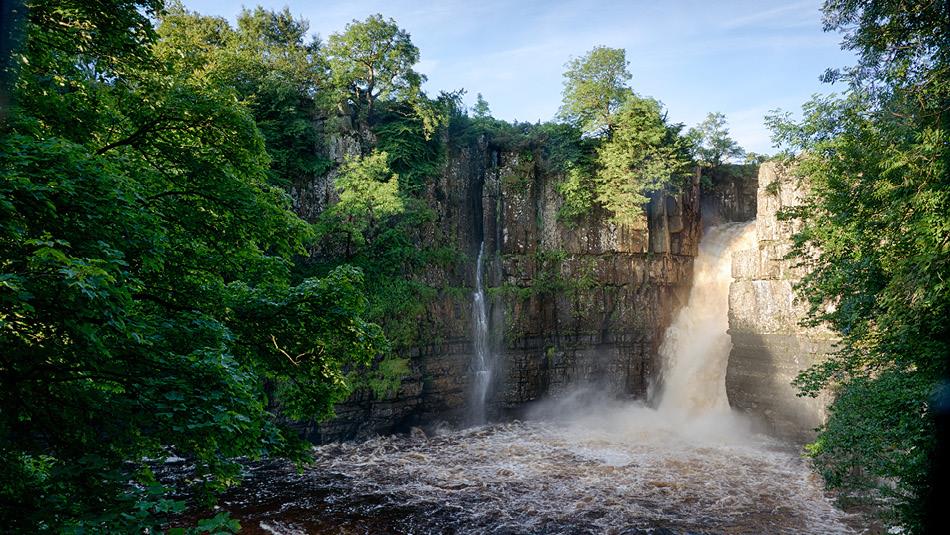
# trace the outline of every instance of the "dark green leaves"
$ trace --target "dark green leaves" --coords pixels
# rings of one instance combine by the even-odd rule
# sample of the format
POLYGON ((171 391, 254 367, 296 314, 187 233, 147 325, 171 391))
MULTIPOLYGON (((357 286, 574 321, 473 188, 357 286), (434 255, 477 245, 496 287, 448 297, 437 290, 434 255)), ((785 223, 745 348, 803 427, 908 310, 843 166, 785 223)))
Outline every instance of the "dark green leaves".
POLYGON ((776 139, 794 156, 794 169, 811 190, 804 206, 785 216, 799 220, 803 226, 796 236, 796 257, 811 270, 798 289, 811 306, 810 324, 826 323, 841 333, 840 351, 801 374, 795 382, 807 396, 828 388, 836 395, 830 418, 811 450, 829 483, 851 497, 877 498, 894 519, 914 532, 921 531, 923 498, 928 492, 928 456, 933 445, 933 420, 927 405, 931 392, 948 371, 950 295, 946 281, 950 271, 950 157, 947 25, 949 19, 945 2, 898 2, 839 0, 824 3, 826 28, 845 32, 844 45, 859 53, 859 64, 829 78, 845 77, 851 86, 843 97, 817 97, 803 106, 804 119, 797 123, 778 113, 769 118, 776 139))
MULTIPOLYGON (((288 455, 299 459, 303 451, 297 435, 281 426, 278 411, 300 418, 324 418, 352 389, 351 373, 367 366, 388 348, 378 326, 366 322, 361 273, 343 266, 322 279, 293 280, 290 266, 311 236, 311 228, 290 211, 289 195, 270 183, 318 172, 319 164, 291 157, 306 150, 263 136, 247 101, 277 107, 291 105, 290 125, 305 121, 297 106, 308 93, 296 84, 312 64, 294 59, 310 52, 298 43, 299 31, 280 16, 256 29, 274 41, 291 40, 279 72, 298 76, 251 84, 254 94, 240 94, 226 82, 236 78, 230 57, 240 57, 247 42, 216 20, 178 18, 177 50, 164 43, 153 50, 149 15, 155 13, 155 3, 53 2, 34 6, 30 15, 22 69, 16 87, 16 106, 0 135, 0 451, 0 526, 15 532, 132 532, 158 528, 180 507, 156 481, 149 464, 174 454, 195 465, 195 487, 207 495, 239 479, 238 456, 288 455), (265 143, 289 153, 273 168, 265 143), (220 43, 234 43, 229 55, 210 53, 220 43)), ((230 519, 220 516, 198 525, 197 533, 238 529, 230 519)), ((293 136, 314 133, 303 127, 289 130, 293 136)), ((283 128, 283 112, 271 129, 283 128)))

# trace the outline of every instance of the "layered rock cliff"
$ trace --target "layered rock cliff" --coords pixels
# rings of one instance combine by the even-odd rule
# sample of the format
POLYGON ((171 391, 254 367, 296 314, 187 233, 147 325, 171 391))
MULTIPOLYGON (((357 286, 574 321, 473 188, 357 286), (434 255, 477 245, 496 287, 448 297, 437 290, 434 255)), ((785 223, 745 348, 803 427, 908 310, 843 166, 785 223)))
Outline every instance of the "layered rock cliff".
POLYGON ((835 338, 826 328, 804 328, 800 324, 807 311, 807 305, 796 298, 794 286, 806 273, 794 261, 784 259, 791 248, 791 237, 798 228, 795 222, 780 220, 777 216, 783 209, 801 204, 805 192, 798 183, 774 162, 761 165, 758 178, 756 227, 757 243, 756 248, 737 252, 733 259, 733 282, 730 288, 729 323, 733 345, 727 370, 726 385, 731 406, 761 417, 775 435, 802 441, 813 438, 813 430, 824 421, 826 400, 798 397, 796 389, 790 384, 800 371, 808 367, 834 348, 835 338))
POLYGON ((727 222, 749 221, 756 218, 757 209, 758 165, 754 164, 724 164, 714 168, 704 170, 702 178, 701 196, 704 227, 727 222))
MULTIPOLYGON (((489 393, 488 417, 513 412, 544 396, 555 396, 579 384, 595 384, 616 397, 644 397, 659 367, 657 352, 663 332, 688 292, 700 232, 699 175, 680 191, 654 194, 640 225, 617 225, 597 209, 578 222, 567 223, 556 217, 562 201, 554 186, 563 178, 545 170, 538 150, 507 152, 482 139, 470 145, 450 149, 443 172, 428 183, 425 198, 436 219, 419 232, 426 243, 447 244, 463 252, 469 261, 454 269, 433 269, 416 275, 435 288, 455 288, 463 291, 442 291, 427 303, 419 343, 402 353, 409 358, 411 371, 397 392, 382 399, 362 391, 337 408, 337 418, 311 430, 311 438, 321 441, 390 432, 439 420, 464 421, 472 377, 472 293, 476 255, 483 241, 485 249, 484 274, 488 297, 492 344, 499 366, 489 393)), ((332 176, 299 187, 293 192, 298 212, 311 216, 332 200, 332 176)), ((335 150, 341 154, 351 151, 345 141, 335 143, 335 150)))

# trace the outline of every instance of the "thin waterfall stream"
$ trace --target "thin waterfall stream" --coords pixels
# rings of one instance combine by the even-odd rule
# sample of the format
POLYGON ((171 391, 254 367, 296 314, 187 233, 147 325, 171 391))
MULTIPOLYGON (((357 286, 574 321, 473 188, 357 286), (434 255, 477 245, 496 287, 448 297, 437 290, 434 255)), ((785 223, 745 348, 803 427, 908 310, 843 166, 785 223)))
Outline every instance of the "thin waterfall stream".
MULTIPOLYGON (((292 467, 267 464, 252 468, 251 483, 227 495, 224 505, 243 521, 246 533, 638 533, 852 533, 848 515, 835 508, 798 448, 755 432, 749 422, 729 409, 724 386, 725 367, 731 345, 726 317, 732 251, 744 246, 754 232, 754 225, 729 224, 706 230, 694 268, 694 282, 686 305, 676 315, 662 345, 664 384, 656 407, 614 400, 587 391, 547 403, 526 420, 431 432, 380 437, 359 443, 337 443, 314 447, 314 464, 298 474, 292 467)), ((473 307, 475 314, 474 401, 483 402, 492 373, 481 275, 483 247, 479 254, 473 307)))
POLYGON ((486 414, 485 409, 488 392, 492 381, 494 359, 491 354, 489 324, 485 294, 483 284, 483 269, 484 241, 481 241, 476 263, 475 274, 476 285, 472 300, 473 332, 473 356, 472 360, 473 382, 470 404, 471 419, 474 424, 484 424, 486 414))

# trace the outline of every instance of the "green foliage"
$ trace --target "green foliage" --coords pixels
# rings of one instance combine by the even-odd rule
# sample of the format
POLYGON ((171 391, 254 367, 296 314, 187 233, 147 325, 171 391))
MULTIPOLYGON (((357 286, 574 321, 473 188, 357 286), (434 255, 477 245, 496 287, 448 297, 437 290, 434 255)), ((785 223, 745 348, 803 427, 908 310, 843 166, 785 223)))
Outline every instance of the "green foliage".
POLYGON ((685 145, 678 135, 677 128, 668 126, 665 122, 659 101, 630 95, 616 115, 613 136, 597 149, 597 171, 594 176, 595 200, 612 214, 614 220, 623 223, 634 223, 644 220, 643 206, 648 202, 648 194, 668 186, 677 184, 680 179, 688 174, 689 164, 685 152, 685 145))
POLYGON ((733 159, 739 159, 745 157, 745 151, 729 136, 729 132, 726 126, 726 118, 723 113, 708 113, 705 120, 687 132, 686 137, 692 145, 692 153, 695 160, 705 167, 719 167, 733 159))
POLYGON ((411 69, 419 61, 419 50, 411 41, 409 34, 398 27, 393 19, 385 20, 379 13, 361 22, 355 20, 347 26, 342 34, 330 34, 326 53, 332 73, 333 83, 338 92, 340 102, 353 106, 359 116, 364 113, 367 119, 372 119, 375 101, 396 98, 409 100, 417 94, 424 77, 411 69))
POLYGON ((571 166, 567 171, 564 179, 556 184, 557 192, 562 196, 563 202, 558 211, 557 218, 566 224, 571 225, 590 212, 594 204, 594 189, 590 175, 583 167, 571 166))
POLYGON ((475 118, 479 119, 483 119, 491 117, 491 113, 489 105, 483 97, 481 93, 477 93, 476 102, 472 109, 472 112, 475 118))
MULTIPOLYGON (((368 156, 351 158, 340 168, 336 183, 341 199, 322 213, 316 225, 320 247, 316 253, 315 264, 307 268, 307 272, 324 273, 344 262, 360 267, 366 275, 369 306, 366 317, 380 324, 395 349, 408 347, 419 341, 421 319, 425 313, 425 304, 436 295, 436 290, 412 278, 417 271, 433 266, 452 267, 460 260, 456 250, 419 246, 418 232, 435 217, 431 210, 419 199, 401 189, 399 177, 393 174, 387 162, 390 158, 387 153, 374 151, 368 156)), ((370 383, 378 384, 377 380, 370 378, 370 383)))
POLYGON ((624 50, 597 46, 582 57, 573 59, 566 64, 567 70, 564 75, 563 103, 559 111, 559 117, 581 129, 585 134, 595 136, 613 133, 615 115, 623 105, 631 91, 627 85, 632 77, 629 72, 624 50))
POLYGON ((339 201, 331 206, 322 213, 318 224, 319 234, 322 239, 341 243, 343 257, 350 260, 356 253, 356 249, 376 239, 377 235, 384 230, 386 220, 404 211, 404 202, 398 187, 398 177, 391 173, 387 161, 389 156, 385 153, 375 152, 365 158, 351 157, 341 167, 335 182, 339 195, 339 201))
MULTIPOLYGON (((295 280, 291 276, 292 259, 312 236, 309 227, 290 211, 288 195, 270 184, 270 159, 254 118, 232 89, 211 75, 218 71, 193 67, 227 29, 219 20, 202 19, 182 33, 182 54, 149 45, 154 35, 146 17, 155 14, 155 3, 45 3, 31 9, 15 96, 17 104, 0 133, 0 326, 0 508, 0 524, 12 532, 136 532, 156 529, 182 506, 167 495, 184 491, 184 480, 169 490, 157 485, 146 459, 160 460, 172 454, 188 458, 196 467, 195 481, 208 493, 235 482, 240 472, 234 458, 284 454, 298 459, 305 452, 295 432, 281 426, 269 407, 297 417, 325 418, 353 386, 346 374, 367 366, 388 348, 378 326, 365 322, 361 272, 341 266, 320 279, 295 280)), ((198 525, 197 532, 237 529, 235 522, 220 516, 198 525)))
POLYGON ((830 411, 829 420, 820 438, 808 448, 816 467, 831 487, 841 489, 841 499, 849 503, 858 504, 881 502, 895 506, 895 511, 886 511, 887 520, 917 524, 921 521, 919 508, 914 506, 919 488, 927 483, 928 455, 934 446, 932 433, 928 431, 928 402, 934 385, 926 377, 903 370, 890 369, 874 377, 857 376, 841 391, 830 411))
POLYGON ((385 106, 372 130, 377 136, 376 149, 388 154, 388 165, 398 174, 400 190, 409 194, 418 194, 422 192, 428 180, 440 173, 444 160, 444 147, 440 139, 432 136, 430 129, 445 122, 444 112, 431 114, 428 121, 432 126, 427 125, 427 119, 418 113, 417 107, 406 103, 399 103, 385 106))
POLYGON ((934 428, 928 398, 947 371, 950 301, 946 275, 950 270, 950 186, 948 130, 950 86, 946 20, 950 20, 945 3, 927 2, 897 5, 889 2, 844 0, 824 4, 826 28, 845 31, 845 44, 860 54, 857 67, 828 73, 828 80, 844 78, 851 84, 846 96, 817 98, 804 105, 802 121, 795 123, 779 112, 769 118, 775 137, 789 149, 795 172, 811 189, 804 206, 785 215, 801 220, 803 228, 796 236, 795 256, 812 271, 798 289, 811 306, 810 323, 829 323, 842 337, 839 351, 801 374, 795 382, 807 396, 829 387, 836 395, 829 420, 811 450, 829 484, 851 496, 884 496, 884 505, 910 532, 921 532, 922 503, 929 490, 926 459, 932 449, 934 428))
POLYGON ((667 124, 660 103, 653 99, 639 97, 626 85, 631 78, 623 50, 598 46, 581 58, 577 58, 568 63, 564 82, 563 103, 559 115, 589 138, 597 138, 588 157, 574 156, 565 160, 562 169, 566 176, 557 186, 564 199, 558 217, 571 225, 590 210, 595 203, 605 208, 613 220, 619 223, 632 224, 640 222, 644 216, 643 209, 651 192, 676 185, 689 169, 687 147, 679 133, 681 126, 667 124))
POLYGON ((288 11, 272 12, 259 8, 252 11, 245 9, 238 15, 238 29, 232 29, 225 19, 201 16, 177 6, 163 14, 158 32, 161 39, 156 46, 156 54, 178 70, 223 88, 233 89, 241 101, 252 112, 270 158, 269 179, 271 183, 283 187, 309 182, 330 170, 330 162, 320 155, 321 135, 315 119, 320 108, 328 105, 326 92, 322 90, 327 78, 325 62, 320 54, 320 42, 305 43, 304 39, 308 26, 305 21, 294 19, 288 11))

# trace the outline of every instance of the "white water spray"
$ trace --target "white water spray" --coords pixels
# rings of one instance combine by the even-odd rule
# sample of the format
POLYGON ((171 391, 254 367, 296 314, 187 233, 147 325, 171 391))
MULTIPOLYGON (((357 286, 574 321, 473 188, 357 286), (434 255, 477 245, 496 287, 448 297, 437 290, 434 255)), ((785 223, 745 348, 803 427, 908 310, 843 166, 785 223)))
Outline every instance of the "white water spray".
POLYGON ((482 273, 484 248, 484 240, 480 246, 476 267, 476 286, 473 295, 473 340, 474 350, 471 364, 474 375, 470 406, 472 421, 477 425, 485 422, 485 408, 488 392, 492 377, 492 367, 493 361, 491 353, 487 312, 482 273))
POLYGON ((686 305, 679 311, 667 331, 659 351, 664 363, 662 393, 659 405, 660 412, 674 412, 689 417, 728 412, 729 406, 725 388, 726 369, 732 345, 728 330, 729 287, 732 280, 732 253, 737 250, 750 248, 755 237, 755 223, 721 225, 708 229, 701 242, 694 266, 693 282, 686 305))
MULTIPOLYGON (((549 533, 554 534, 644 532, 707 533, 852 534, 844 515, 823 495, 821 483, 793 447, 749 431, 743 420, 729 411, 723 378, 731 343, 727 333, 731 254, 753 239, 755 225, 729 225, 709 229, 702 240, 687 305, 676 315, 660 350, 666 362, 664 388, 658 409, 581 393, 541 405, 537 414, 549 421, 516 422, 442 432, 430 437, 389 435, 361 443, 330 444, 314 448, 313 477, 344 475, 326 484, 334 494, 335 511, 366 511, 365 516, 385 523, 386 514, 409 516, 400 529, 423 533, 549 533)), ((492 370, 485 297, 482 285, 483 248, 479 251, 473 307, 473 416, 483 419, 492 370)), ((289 501, 299 500, 300 521, 288 521, 284 533, 319 532, 331 524, 307 524, 321 518, 313 513, 313 502, 291 492, 289 501)), ((381 531, 399 531, 380 523, 381 531)))

